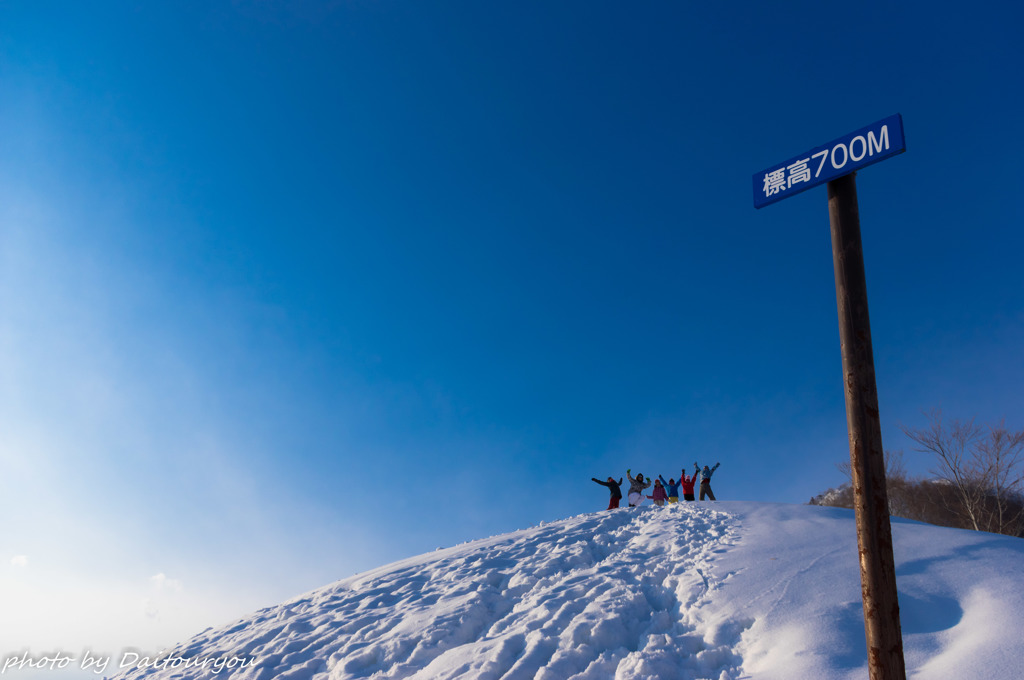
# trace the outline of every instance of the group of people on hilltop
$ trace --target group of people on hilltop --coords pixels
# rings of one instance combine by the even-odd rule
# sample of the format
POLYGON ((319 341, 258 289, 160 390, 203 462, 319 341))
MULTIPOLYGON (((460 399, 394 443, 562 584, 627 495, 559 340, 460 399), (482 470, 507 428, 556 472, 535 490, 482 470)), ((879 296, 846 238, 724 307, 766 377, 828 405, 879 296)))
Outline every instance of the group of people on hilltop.
MULTIPOLYGON (((638 507, 642 504, 645 490, 654 485, 652 495, 646 496, 658 506, 679 502, 679 489, 682 488, 684 501, 694 501, 694 486, 700 477, 699 498, 702 502, 706 497, 713 501, 717 500, 710 486, 711 477, 720 464, 716 462, 712 468, 707 465, 702 468, 695 462, 695 473, 688 477, 684 468, 678 481, 672 478, 666 482, 660 473, 656 480, 646 479, 640 473, 634 478, 631 473, 631 469, 627 469, 627 477, 630 483, 628 498, 629 507, 638 507)), ((617 508, 623 495, 621 489, 622 477, 616 482, 613 477, 608 477, 606 482, 592 477, 592 481, 608 488, 610 492, 609 510, 617 508)))

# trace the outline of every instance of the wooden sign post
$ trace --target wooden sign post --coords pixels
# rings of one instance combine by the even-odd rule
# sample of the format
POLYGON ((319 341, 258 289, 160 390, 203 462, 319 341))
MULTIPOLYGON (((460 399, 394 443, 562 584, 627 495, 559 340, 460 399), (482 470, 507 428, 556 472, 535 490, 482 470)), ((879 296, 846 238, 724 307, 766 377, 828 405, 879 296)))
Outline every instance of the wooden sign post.
POLYGON ((904 680, 906 676, 903 653, 882 440, 868 308, 867 291, 855 180, 855 173, 828 182, 828 198, 851 463, 870 679, 875 680, 904 680))
POLYGON ((905 151, 902 118, 897 114, 753 175, 754 206, 760 208, 823 183, 827 183, 845 395, 855 507, 869 673, 870 680, 906 680, 899 611, 878 402, 869 319, 866 282, 855 179, 856 170, 905 151))

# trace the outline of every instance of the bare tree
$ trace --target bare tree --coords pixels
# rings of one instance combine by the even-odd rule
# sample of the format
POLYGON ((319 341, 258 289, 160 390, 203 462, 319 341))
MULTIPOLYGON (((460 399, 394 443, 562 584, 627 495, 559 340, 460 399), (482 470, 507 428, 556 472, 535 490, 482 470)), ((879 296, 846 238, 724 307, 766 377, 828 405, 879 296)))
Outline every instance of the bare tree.
POLYGON ((989 511, 991 515, 990 522, 999 533, 1012 533, 1019 536, 1024 525, 1024 506, 1021 502, 1021 493, 1024 488, 1024 471, 1022 471, 1022 455, 1024 451, 1024 431, 1013 433, 1005 429, 1005 421, 1001 421, 997 426, 988 428, 988 437, 979 442, 978 449, 980 457, 987 462, 985 483, 992 496, 989 511))
POLYGON ((905 434, 920 446, 919 451, 931 453, 936 457, 937 467, 931 472, 956 490, 951 497, 954 507, 948 508, 962 517, 968 527, 981 531, 1019 535, 1024 524, 1024 506, 1021 502, 1021 492, 1024 487, 1024 431, 1014 433, 1006 430, 1004 423, 994 426, 980 426, 971 421, 952 420, 946 427, 940 410, 928 414, 930 422, 927 427, 918 429, 902 428, 905 434))

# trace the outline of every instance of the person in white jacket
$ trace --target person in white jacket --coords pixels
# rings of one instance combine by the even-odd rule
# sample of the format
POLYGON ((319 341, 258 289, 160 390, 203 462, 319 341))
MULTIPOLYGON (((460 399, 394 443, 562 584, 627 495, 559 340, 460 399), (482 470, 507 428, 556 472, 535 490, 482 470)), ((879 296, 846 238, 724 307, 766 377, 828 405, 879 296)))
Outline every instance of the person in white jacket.
POLYGON ((628 495, 629 507, 639 507, 643 501, 643 491, 651 486, 651 480, 646 480, 639 472, 635 479, 631 474, 631 469, 627 469, 627 477, 630 483, 630 489, 628 495))

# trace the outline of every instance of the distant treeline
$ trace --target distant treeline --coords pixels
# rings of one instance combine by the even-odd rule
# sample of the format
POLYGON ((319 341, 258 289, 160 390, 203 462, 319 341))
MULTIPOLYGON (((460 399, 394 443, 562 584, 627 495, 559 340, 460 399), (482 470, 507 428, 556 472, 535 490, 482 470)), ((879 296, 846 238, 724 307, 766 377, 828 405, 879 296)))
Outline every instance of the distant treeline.
MULTIPOLYGON (((919 446, 916 450, 932 454, 937 464, 929 478, 912 478, 906 474, 901 452, 886 452, 886 475, 890 515, 937 525, 1024 537, 1024 431, 1009 432, 1002 423, 994 426, 978 426, 972 421, 953 421, 948 427, 943 424, 940 412, 930 413, 930 426, 916 430, 904 428, 904 432, 919 446)), ((849 482, 810 499, 812 505, 853 508, 855 498, 849 482)), ((851 465, 847 462, 837 465, 849 478, 851 465)))

